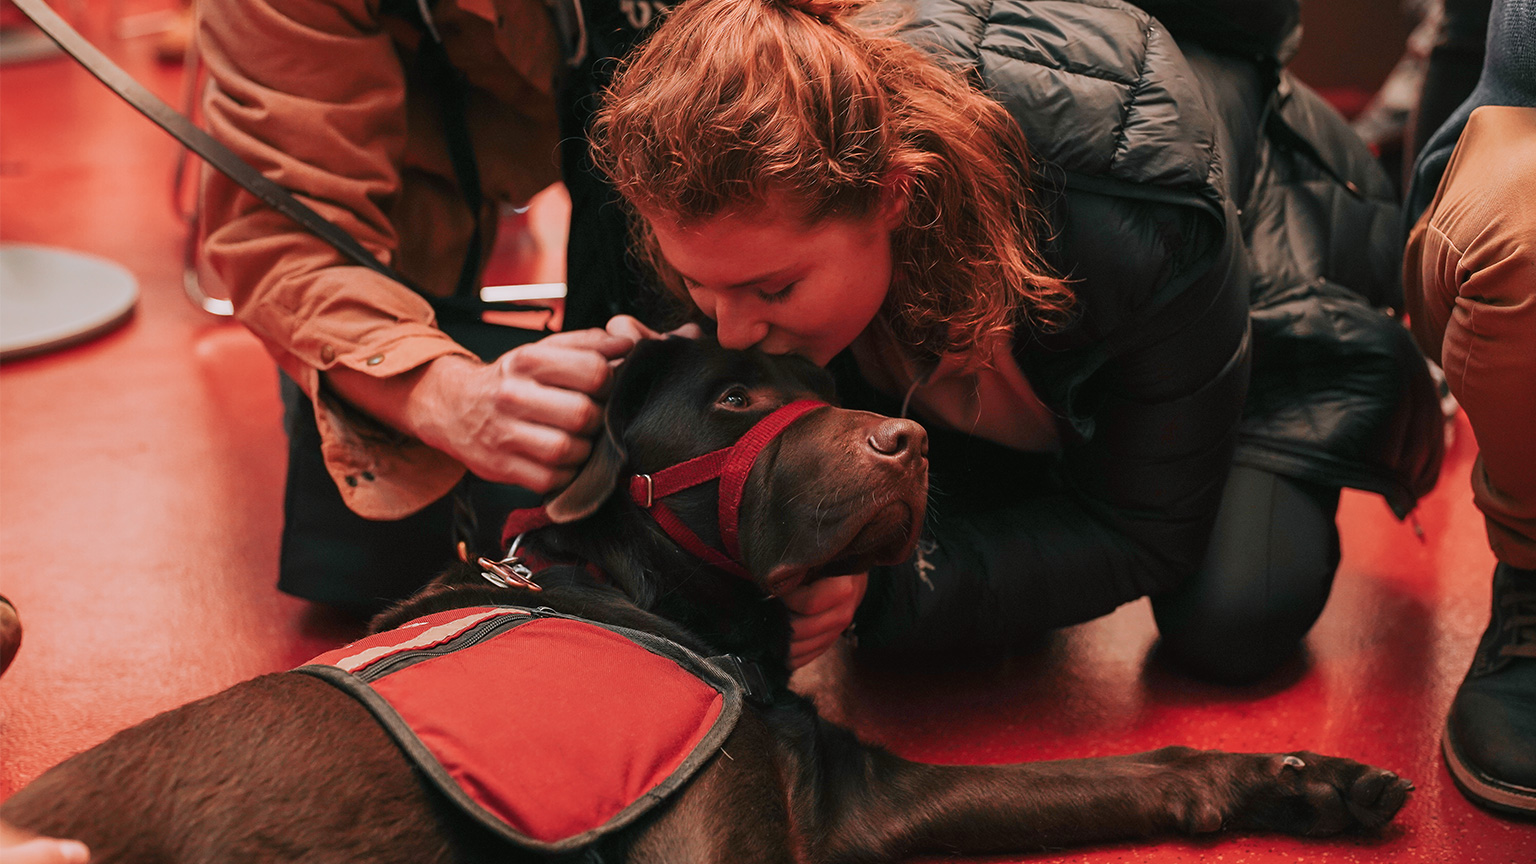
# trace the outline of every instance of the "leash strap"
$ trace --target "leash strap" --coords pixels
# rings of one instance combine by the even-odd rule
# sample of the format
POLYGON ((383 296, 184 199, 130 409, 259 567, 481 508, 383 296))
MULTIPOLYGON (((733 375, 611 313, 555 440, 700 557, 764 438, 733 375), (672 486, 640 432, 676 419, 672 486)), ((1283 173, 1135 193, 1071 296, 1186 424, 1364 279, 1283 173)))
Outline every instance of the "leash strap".
POLYGON ((326 241, 353 262, 417 290, 418 286, 382 262, 345 231, 306 205, 258 171, 145 88, 85 39, 41 0, 16 0, 16 6, 64 50, 116 94, 215 168, 275 209, 326 241))

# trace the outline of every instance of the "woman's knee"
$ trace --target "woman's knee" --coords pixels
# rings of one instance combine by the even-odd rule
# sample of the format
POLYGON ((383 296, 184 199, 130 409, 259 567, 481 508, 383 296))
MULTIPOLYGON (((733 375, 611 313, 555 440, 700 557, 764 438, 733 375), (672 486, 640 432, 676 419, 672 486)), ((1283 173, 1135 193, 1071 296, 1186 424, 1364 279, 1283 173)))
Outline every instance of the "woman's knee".
POLYGON ((1208 552, 1200 568, 1182 587, 1153 599, 1153 609, 1162 637, 1162 649, 1172 660, 1201 677, 1236 683, 1264 677, 1291 656, 1324 607, 1339 560, 1339 538, 1334 522, 1339 490, 1293 480, 1239 465, 1230 476, 1208 552))

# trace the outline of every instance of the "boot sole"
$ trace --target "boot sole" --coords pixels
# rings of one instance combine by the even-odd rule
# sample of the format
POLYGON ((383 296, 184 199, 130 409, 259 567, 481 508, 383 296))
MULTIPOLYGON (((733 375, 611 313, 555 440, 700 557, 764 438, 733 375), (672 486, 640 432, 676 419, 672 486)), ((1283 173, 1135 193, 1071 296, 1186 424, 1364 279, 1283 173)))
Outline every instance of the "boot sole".
POLYGON ((1442 735, 1442 753, 1452 778, 1462 793, 1475 803, 1497 811, 1527 818, 1536 818, 1536 790, 1503 782, 1489 777, 1464 761, 1459 754, 1447 728, 1442 735))

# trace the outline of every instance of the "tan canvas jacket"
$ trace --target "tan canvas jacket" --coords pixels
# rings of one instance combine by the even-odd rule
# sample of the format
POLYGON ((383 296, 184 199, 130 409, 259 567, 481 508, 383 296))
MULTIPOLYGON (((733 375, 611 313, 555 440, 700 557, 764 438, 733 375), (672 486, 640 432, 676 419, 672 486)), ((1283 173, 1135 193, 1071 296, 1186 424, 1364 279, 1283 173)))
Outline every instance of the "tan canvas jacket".
MULTIPOLYGON (((420 31, 409 21, 379 15, 378 0, 203 0, 198 5, 200 46, 209 77, 203 103, 207 128, 223 144, 358 239, 366 248, 434 294, 451 294, 473 232, 473 218, 459 193, 433 94, 409 71, 420 31)), ((314 401, 325 461, 349 508, 368 518, 394 519, 414 512, 449 491, 465 469, 449 456, 347 412, 324 394, 321 373, 338 365, 379 377, 398 375, 443 355, 469 353, 436 328, 429 303, 401 284, 345 260, 338 252, 218 173, 208 172, 201 197, 205 260, 228 288, 238 317, 262 341, 281 367, 314 401)), ((498 202, 521 202, 559 178, 558 131, 553 91, 561 59, 558 35, 541 0, 439 0, 431 11, 451 62, 465 73, 471 88, 467 120, 485 198, 482 236, 492 239, 498 202)))

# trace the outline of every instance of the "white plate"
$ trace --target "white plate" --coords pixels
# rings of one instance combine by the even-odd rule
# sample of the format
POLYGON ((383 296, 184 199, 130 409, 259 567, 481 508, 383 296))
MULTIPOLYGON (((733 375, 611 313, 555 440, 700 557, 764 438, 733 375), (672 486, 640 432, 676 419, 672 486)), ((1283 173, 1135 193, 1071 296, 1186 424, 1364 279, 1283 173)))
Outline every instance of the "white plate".
POLYGON ((103 334, 126 321, 132 315, 138 296, 137 281, 130 271, 115 262, 73 251, 25 244, 0 244, 0 361, 69 345, 103 334))

